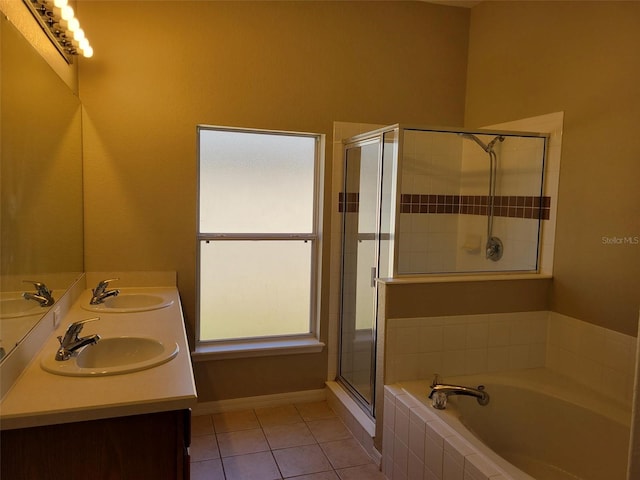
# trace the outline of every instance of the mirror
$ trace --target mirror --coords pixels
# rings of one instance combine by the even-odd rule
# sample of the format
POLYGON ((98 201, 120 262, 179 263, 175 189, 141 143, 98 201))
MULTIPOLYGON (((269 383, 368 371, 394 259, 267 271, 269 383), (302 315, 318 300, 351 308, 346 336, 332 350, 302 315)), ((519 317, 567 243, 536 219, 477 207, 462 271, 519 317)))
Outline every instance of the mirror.
POLYGON ((0 356, 4 357, 15 347, 51 307, 42 307, 37 300, 26 300, 21 296, 25 292, 37 293, 34 286, 24 281, 44 282, 57 300, 83 272, 83 245, 81 107, 79 99, 5 16, 0 14, 0 120, 1 138, 0 175, 0 335, 0 356))

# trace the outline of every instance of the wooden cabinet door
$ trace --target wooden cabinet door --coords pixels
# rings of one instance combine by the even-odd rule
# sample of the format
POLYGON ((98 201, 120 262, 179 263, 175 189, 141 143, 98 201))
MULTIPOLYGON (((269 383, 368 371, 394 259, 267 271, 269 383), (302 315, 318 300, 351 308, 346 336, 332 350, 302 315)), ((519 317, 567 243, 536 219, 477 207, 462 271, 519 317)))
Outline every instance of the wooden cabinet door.
POLYGON ((58 480, 62 478, 70 480, 138 480, 143 479, 166 480, 180 480, 189 478, 189 460, 187 452, 190 432, 190 411, 171 411, 157 413, 13 430, 2 431, 0 441, 1 454, 0 471, 2 480, 58 480))

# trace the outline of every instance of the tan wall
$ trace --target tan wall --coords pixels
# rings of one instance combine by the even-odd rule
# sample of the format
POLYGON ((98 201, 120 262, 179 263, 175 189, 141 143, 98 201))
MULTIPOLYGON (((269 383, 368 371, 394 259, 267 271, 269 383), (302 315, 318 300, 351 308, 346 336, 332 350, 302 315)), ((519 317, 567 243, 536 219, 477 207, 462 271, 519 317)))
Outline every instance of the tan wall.
POLYGON ((503 313, 547 310, 552 280, 547 278, 531 279, 464 281, 437 283, 416 283, 410 284, 390 283, 386 285, 385 306, 386 318, 406 318, 432 316, 470 315, 489 313, 503 313))
MULTIPOLYGON (((327 145, 332 145, 331 131, 334 120, 383 124, 402 122, 460 126, 463 120, 469 10, 417 2, 112 2, 79 2, 77 13, 95 50, 94 58, 80 63, 80 94, 85 110, 85 255, 87 271, 147 270, 175 269, 189 327, 194 326, 195 290, 196 124, 202 123, 327 133, 327 145)), ((196 375, 201 401, 323 387, 328 364, 325 354, 196 363, 196 375)), ((324 297, 321 328, 326 339, 328 300, 324 297)), ((326 191, 330 193, 331 151, 327 149, 326 191)), ((324 272, 330 271, 326 250, 324 272)), ((322 290, 328 292, 328 274, 322 290)), ((325 198, 327 216, 330 198, 325 198)))
POLYGON ((640 292, 640 244, 603 245, 603 237, 640 237, 640 136, 637 129, 640 116, 640 65, 637 47, 640 43, 640 3, 605 1, 583 2, 519 2, 484 2, 472 8, 465 121, 467 126, 487 125, 551 112, 564 111, 563 146, 559 188, 552 307, 555 311, 628 334, 636 335, 640 292))

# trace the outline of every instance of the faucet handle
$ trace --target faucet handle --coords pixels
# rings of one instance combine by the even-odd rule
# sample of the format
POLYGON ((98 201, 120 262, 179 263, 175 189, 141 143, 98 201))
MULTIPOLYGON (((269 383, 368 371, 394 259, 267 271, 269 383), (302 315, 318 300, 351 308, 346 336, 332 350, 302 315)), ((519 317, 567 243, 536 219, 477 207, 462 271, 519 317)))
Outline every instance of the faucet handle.
POLYGON ((100 320, 100 317, 93 317, 86 319, 77 321, 72 323, 68 326, 66 331, 64 337, 58 335, 58 339, 61 345, 68 342, 76 339, 83 328, 85 323, 100 320))
POLYGON ((119 278, 113 278, 111 279, 107 279, 99 281, 95 289, 91 290, 94 294, 98 293, 102 293, 107 287, 109 283, 115 281, 119 280, 119 278))
POLYGON ((23 280, 23 283, 31 283, 36 289, 39 294, 46 294, 50 296, 51 292, 47 286, 42 282, 31 280, 23 280))
POLYGON ((438 373, 434 373, 434 378, 431 385, 430 384, 430 388, 434 388, 436 386, 440 384, 440 376, 438 373))
POLYGON ((78 332, 83 328, 84 324, 90 322, 100 320, 100 317, 92 317, 85 319, 81 320, 71 323, 68 328, 78 329, 78 332))

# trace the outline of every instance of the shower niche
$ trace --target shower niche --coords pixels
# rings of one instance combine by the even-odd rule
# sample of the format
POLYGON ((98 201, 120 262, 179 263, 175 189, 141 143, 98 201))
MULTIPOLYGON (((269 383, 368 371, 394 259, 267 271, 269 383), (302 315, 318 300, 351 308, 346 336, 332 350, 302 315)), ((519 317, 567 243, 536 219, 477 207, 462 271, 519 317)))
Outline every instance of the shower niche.
POLYGON ((417 127, 398 124, 357 135, 344 141, 344 182, 339 195, 339 209, 342 221, 341 317, 339 379, 373 417, 374 396, 376 319, 378 296, 376 279, 418 276, 511 272, 538 272, 541 224, 550 215, 550 199, 543 195, 543 175, 549 135, 525 132, 417 127))

